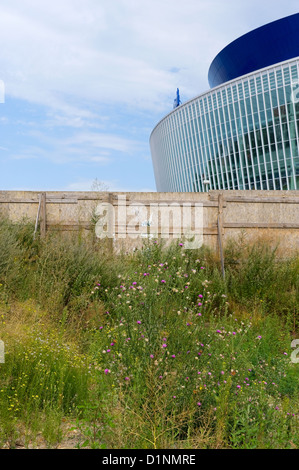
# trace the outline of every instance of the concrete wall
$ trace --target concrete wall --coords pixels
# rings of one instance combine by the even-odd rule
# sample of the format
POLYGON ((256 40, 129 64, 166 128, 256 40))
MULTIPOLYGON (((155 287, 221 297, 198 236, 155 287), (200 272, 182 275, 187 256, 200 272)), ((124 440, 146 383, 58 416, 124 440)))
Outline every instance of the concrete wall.
POLYGON ((217 250, 230 239, 245 236, 248 241, 253 241, 259 238, 267 239, 274 247, 279 242, 279 250, 282 255, 299 251, 299 191, 211 191, 207 193, 145 193, 129 192, 125 193, 93 192, 64 192, 0 191, 0 213, 15 222, 25 217, 35 222, 39 211, 39 223, 44 225, 44 231, 59 230, 65 232, 80 230, 84 233, 95 233, 95 221, 105 219, 95 215, 96 208, 106 203, 113 207, 113 239, 111 243, 117 251, 121 246, 128 250, 141 244, 148 235, 155 237, 164 232, 166 241, 176 238, 182 238, 182 234, 186 233, 181 223, 186 214, 191 216, 190 229, 198 234, 202 233, 203 243, 217 250), (167 214, 171 208, 175 210, 170 218, 169 237, 166 236, 168 228, 163 220, 163 214, 167 214), (45 207, 40 203, 42 193, 46 202, 45 207), (154 213, 153 221, 149 221, 154 213), (127 213, 124 219, 124 209, 127 213), (150 223, 147 228, 145 222, 150 223))

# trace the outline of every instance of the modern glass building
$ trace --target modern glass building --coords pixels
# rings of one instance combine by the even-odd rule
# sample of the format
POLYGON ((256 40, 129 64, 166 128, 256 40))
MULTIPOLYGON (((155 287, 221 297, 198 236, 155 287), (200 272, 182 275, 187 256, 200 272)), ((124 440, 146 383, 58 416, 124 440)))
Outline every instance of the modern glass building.
POLYGON ((233 189, 280 190, 299 189, 299 14, 295 14, 263 26, 246 34, 230 44, 217 55, 210 66, 208 77, 211 89, 183 104, 179 104, 157 124, 149 137, 157 191, 184 192, 233 189))

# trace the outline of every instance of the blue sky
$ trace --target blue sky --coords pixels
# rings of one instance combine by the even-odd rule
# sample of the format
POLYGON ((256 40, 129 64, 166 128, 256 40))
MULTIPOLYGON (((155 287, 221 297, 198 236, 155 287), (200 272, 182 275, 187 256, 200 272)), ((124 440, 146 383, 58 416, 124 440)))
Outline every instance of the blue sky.
POLYGON ((266 23, 298 12, 298 1, 256 0, 245 1, 225 0, 50 0, 0 0, 0 77, 5 87, 5 102, 0 104, 0 190, 90 190, 95 186, 114 191, 156 191, 149 144, 150 133, 159 120, 172 109, 177 87, 183 102, 209 89, 207 77, 209 65, 220 50, 239 36, 266 23))

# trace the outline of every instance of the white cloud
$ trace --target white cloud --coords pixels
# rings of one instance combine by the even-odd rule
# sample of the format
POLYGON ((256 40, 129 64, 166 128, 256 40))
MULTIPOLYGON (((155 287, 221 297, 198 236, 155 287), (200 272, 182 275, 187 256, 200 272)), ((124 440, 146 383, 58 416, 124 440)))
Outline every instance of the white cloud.
MULTIPOLYGON (((297 2, 289 1, 288 6, 268 0, 246 2, 211 0, 187 0, 183 3, 178 0, 113 0, 84 0, 54 0, 48 3, 32 0, 11 0, 1 5, 0 26, 0 41, 3 46, 0 52, 1 69, 9 95, 55 108, 65 114, 88 120, 82 108, 82 100, 91 100, 99 105, 110 103, 151 110, 163 110, 169 103, 169 95, 174 94, 178 84, 187 99, 207 88, 207 78, 208 66, 218 51, 229 42, 250 29, 297 10, 297 2)), ((75 127, 81 123, 73 121, 75 127)))

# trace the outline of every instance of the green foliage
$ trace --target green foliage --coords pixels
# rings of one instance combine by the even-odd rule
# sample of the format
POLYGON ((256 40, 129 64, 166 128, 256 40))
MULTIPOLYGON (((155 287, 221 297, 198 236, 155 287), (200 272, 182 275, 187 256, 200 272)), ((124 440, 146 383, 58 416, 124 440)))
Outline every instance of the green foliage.
POLYGON ((31 226, 27 224, 16 225, 0 220, 0 293, 2 321, 0 336, 5 342, 6 350, 5 363, 0 365, 0 413, 1 445, 8 441, 14 447, 24 427, 31 437, 41 432, 50 446, 61 438, 61 419, 76 420, 75 428, 80 434, 77 447, 108 448, 281 448, 298 447, 299 386, 298 365, 290 362, 292 339, 298 328, 298 292, 299 264, 298 257, 282 260, 265 244, 248 245, 244 242, 226 247, 226 276, 223 280, 218 260, 209 249, 187 250, 181 242, 166 246, 158 240, 149 241, 143 249, 127 255, 108 256, 91 240, 76 236, 67 239, 57 235, 48 236, 45 240, 33 239, 31 226), (29 299, 35 305, 34 310, 25 306, 29 299))

